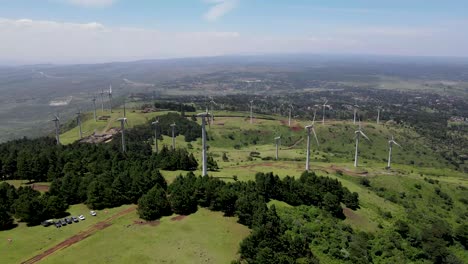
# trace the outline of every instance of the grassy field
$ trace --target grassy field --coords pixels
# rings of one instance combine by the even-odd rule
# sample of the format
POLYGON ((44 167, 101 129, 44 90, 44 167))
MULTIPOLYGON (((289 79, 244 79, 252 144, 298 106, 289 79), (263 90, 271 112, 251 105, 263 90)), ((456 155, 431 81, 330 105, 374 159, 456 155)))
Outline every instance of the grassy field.
MULTIPOLYGON (((431 150, 427 141, 412 129, 389 124, 381 125, 363 122, 363 129, 372 142, 360 141, 360 167, 353 168, 354 141, 354 131, 357 127, 351 123, 331 120, 324 125, 317 123, 316 130, 320 145, 312 143, 311 169, 319 175, 335 178, 351 191, 359 193, 361 208, 355 211, 347 211, 345 222, 358 230, 377 232, 394 224, 395 220, 406 218, 408 208, 421 208, 424 213, 440 215, 453 226, 460 224, 466 212, 466 206, 459 201, 468 194, 461 186, 468 188, 468 176, 447 167, 443 158, 431 150), (388 152, 387 140, 393 135, 404 148, 394 148, 392 170, 385 169, 388 152), (453 208, 449 209, 444 200, 434 192, 438 188, 452 197, 453 208), (363 186, 360 180, 365 177, 370 180, 370 186, 363 186)), ((236 218, 224 218, 221 214, 201 209, 196 213, 176 222, 168 217, 153 225, 141 225, 135 212, 123 216, 113 221, 111 226, 98 232, 85 240, 58 252, 45 259, 44 263, 74 263, 78 258, 85 263, 111 262, 168 263, 227 263, 235 258, 239 242, 250 232, 247 228, 236 223, 236 218)), ((298 177, 305 169, 306 136, 304 126, 311 122, 303 120, 294 120, 292 126, 288 128, 285 117, 271 116, 266 119, 256 118, 251 125, 246 113, 218 112, 214 124, 208 127, 209 151, 220 167, 220 171, 208 172, 211 176, 233 181, 235 175, 238 180, 253 180, 257 172, 273 172, 281 177, 288 175, 298 177), (274 137, 282 135, 279 161, 274 160, 275 150, 274 137), (222 161, 223 152, 227 155, 229 161, 222 161)), ((102 215, 101 211, 97 218, 89 218, 85 222, 60 229, 37 227, 28 228, 21 224, 18 228, 0 233, 0 242, 10 237, 14 239, 13 243, 1 248, 0 263, 13 263, 29 258, 96 223, 102 215), (32 248, 26 246, 26 241, 39 240, 32 248)), ((120 125, 114 120, 121 115, 118 108, 108 122, 95 122, 89 119, 83 123, 84 131, 103 131, 120 125)), ((145 114, 128 112, 129 126, 144 124, 157 115, 166 114, 162 112, 145 114)), ((178 147, 188 148, 200 162, 201 156, 201 140, 188 144, 181 135, 175 140, 178 147)), ((75 128, 62 134, 62 142, 71 143, 79 137, 75 128)), ((163 176, 170 182, 186 171, 162 171, 163 176)), ((70 207, 71 214, 88 211, 83 204, 70 207)), ((451 248, 462 259, 468 258, 462 249, 451 248)), ((164 136, 160 145, 171 145, 171 138, 164 136)), ((289 205, 276 201, 272 201, 276 206, 283 207, 289 205)), ((109 216, 123 208, 109 209, 109 216)), ((18 187, 22 182, 16 181, 11 183, 18 187)), ((199 169, 195 174, 202 174, 199 169)))
POLYGON ((222 213, 210 211, 206 209, 201 209, 196 213, 179 220, 172 220, 174 216, 162 218, 158 223, 153 225, 147 224, 141 225, 136 212, 127 215, 115 220, 111 226, 90 237, 83 241, 57 253, 47 258, 43 263, 76 263, 77 258, 83 263, 210 263, 228 263, 236 258, 238 246, 241 240, 249 234, 249 229, 237 223, 237 219, 224 217, 222 213))
POLYGON ((20 223, 19 226, 11 230, 3 231, 0 232, 0 259, 0 263, 19 263, 41 253, 45 250, 82 231, 110 216, 120 211, 129 207, 130 206, 124 206, 116 208, 97 211, 97 216, 95 217, 90 216, 88 208, 84 205, 72 205, 68 211, 72 215, 76 216, 81 214, 85 215, 86 220, 63 227, 58 229, 52 226, 46 227, 41 226, 27 227, 24 223, 20 223), (10 238, 14 241, 10 243, 6 240, 10 238))

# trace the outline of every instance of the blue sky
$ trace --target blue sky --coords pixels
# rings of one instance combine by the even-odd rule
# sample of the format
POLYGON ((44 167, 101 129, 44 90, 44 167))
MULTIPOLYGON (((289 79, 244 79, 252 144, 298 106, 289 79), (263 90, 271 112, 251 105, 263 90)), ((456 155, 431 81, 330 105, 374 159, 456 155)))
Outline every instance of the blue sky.
POLYGON ((106 61, 234 54, 277 53, 331 53, 440 56, 468 56, 468 30, 464 30, 468 25, 468 2, 460 0, 443 1, 439 0, 227 0, 141 0, 0 0, 0 34, 8 40, 0 48, 0 61, 33 63, 40 62, 99 62, 106 61))

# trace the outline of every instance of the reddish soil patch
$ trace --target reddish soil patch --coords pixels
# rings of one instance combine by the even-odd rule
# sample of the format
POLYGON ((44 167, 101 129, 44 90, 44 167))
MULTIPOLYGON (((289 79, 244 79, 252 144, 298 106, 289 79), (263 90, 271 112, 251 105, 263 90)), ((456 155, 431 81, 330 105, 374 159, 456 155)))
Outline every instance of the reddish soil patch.
POLYGON ((135 220, 134 223, 134 225, 138 225, 142 226, 145 225, 154 226, 158 226, 160 223, 161 222, 157 220, 155 221, 147 221, 135 220))
POLYGON ((348 218, 352 220, 356 220, 360 219, 360 216, 359 216, 354 212, 350 209, 348 208, 343 208, 343 212, 347 219, 348 218))
POLYGON ((86 238, 90 236, 100 230, 102 230, 112 225, 111 222, 116 219, 120 217, 130 213, 136 210, 135 206, 126 209, 90 227, 86 230, 79 233, 52 247, 40 254, 21 263, 29 264, 30 263, 36 263, 57 251, 61 250, 81 241, 86 238))
POLYGON ((299 126, 294 126, 290 128, 292 129, 291 130, 296 132, 301 130, 303 129, 299 126))
POLYGON ((49 189, 50 187, 46 185, 34 184, 32 184, 31 187, 35 190, 43 192, 45 192, 49 191, 49 189))
POLYGON ((177 216, 173 217, 172 216, 171 221, 181 221, 182 220, 187 216, 183 215, 179 215, 177 216))

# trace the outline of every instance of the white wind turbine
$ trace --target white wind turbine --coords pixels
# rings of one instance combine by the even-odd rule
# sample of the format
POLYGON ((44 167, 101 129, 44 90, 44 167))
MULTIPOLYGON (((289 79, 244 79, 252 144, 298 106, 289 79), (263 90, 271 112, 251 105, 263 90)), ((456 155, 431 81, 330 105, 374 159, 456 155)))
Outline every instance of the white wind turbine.
POLYGON ((323 113, 322 124, 326 123, 325 122, 325 112, 327 106, 329 109, 330 105, 327 105, 328 101, 329 100, 325 100, 324 104, 322 105, 323 109, 323 113))
POLYGON ((359 106, 358 107, 357 103, 355 99, 355 103, 353 107, 354 109, 354 115, 353 124, 356 124, 357 112, 357 110, 359 106))
POLYGON ((387 168, 391 168, 392 149, 393 145, 394 144, 400 147, 403 147, 397 143, 394 139, 393 134, 391 138, 388 142, 389 146, 389 152, 388 163, 387 168))
POLYGON ((279 137, 275 137, 276 149, 276 160, 280 159, 279 158, 279 146, 281 143, 281 136, 277 136, 279 137))
POLYGON ((94 120, 97 121, 96 105, 96 97, 97 96, 93 95, 93 99, 92 99, 94 111, 93 113, 94 115, 94 120))
POLYGON ((293 107, 292 104, 289 104, 289 111, 288 122, 289 128, 291 125, 291 119, 292 111, 293 107))
POLYGON ((175 125, 176 127, 175 121, 174 123, 170 125, 172 130, 172 149, 175 150, 175 125))
POLYGON ((82 139, 82 129, 81 116, 81 112, 79 109, 77 113, 76 112, 77 118, 77 124, 79 128, 79 138, 82 139))
POLYGON ((52 121, 54 122, 55 126, 55 133, 56 141, 57 145, 60 145, 60 118, 59 120, 58 114, 54 114, 54 119, 52 121))
POLYGON ((380 118, 381 106, 378 106, 377 111, 378 112, 377 117, 377 124, 380 124, 380 118))
POLYGON ((101 98, 101 108, 103 114, 104 112, 104 92, 101 88, 100 96, 101 98))
POLYGON ((359 119, 359 129, 355 131, 356 144, 355 147, 355 152, 354 167, 357 167, 358 165, 358 152, 359 140, 361 135, 366 139, 369 141, 371 140, 366 136, 362 130, 361 123, 359 119))
POLYGON ((123 114, 125 118, 126 116, 126 100, 124 99, 123 110, 123 114))
POLYGON ((206 137, 206 118, 208 118, 208 123, 209 125, 211 115, 208 111, 201 113, 197 114, 198 117, 201 117, 202 121, 202 176, 206 176, 207 174, 207 156, 206 137))
POLYGON ((319 146, 319 144, 317 136, 314 128, 315 118, 316 117, 314 113, 314 117, 311 125, 306 126, 305 128, 307 132, 307 144, 306 163, 306 171, 309 171, 310 167, 310 141, 311 131, 313 132, 315 140, 316 140, 317 146, 319 146))
POLYGON ((112 86, 110 83, 108 94, 109 100, 110 111, 112 114, 112 86))
POLYGON ((155 153, 158 153, 158 132, 159 120, 157 119, 156 121, 152 122, 152 125, 156 126, 155 127, 154 131, 155 135, 155 153))
POLYGON ((120 118, 116 120, 121 122, 121 128, 122 144, 121 142, 122 146, 122 150, 125 154, 126 150, 125 137, 125 124, 127 124, 128 126, 127 118, 120 118))
POLYGON ((250 124, 253 124, 253 102, 255 101, 251 100, 250 103, 250 124))

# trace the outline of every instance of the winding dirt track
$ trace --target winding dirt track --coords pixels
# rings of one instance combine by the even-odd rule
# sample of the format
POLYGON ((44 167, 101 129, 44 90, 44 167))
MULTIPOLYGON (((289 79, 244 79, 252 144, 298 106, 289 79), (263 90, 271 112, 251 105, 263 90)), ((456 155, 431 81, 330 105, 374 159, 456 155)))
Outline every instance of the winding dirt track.
POLYGON ((42 253, 31 258, 21 263, 28 264, 36 263, 48 256, 58 251, 66 248, 74 244, 79 242, 95 233, 100 230, 102 230, 112 225, 111 222, 116 219, 128 214, 136 210, 136 205, 119 212, 112 216, 102 221, 97 223, 90 227, 86 230, 79 233, 52 247, 48 249, 42 253))

